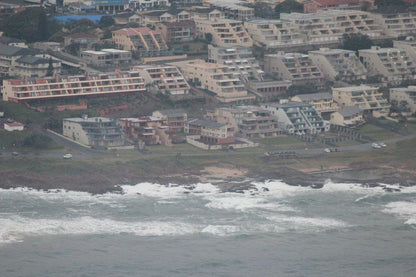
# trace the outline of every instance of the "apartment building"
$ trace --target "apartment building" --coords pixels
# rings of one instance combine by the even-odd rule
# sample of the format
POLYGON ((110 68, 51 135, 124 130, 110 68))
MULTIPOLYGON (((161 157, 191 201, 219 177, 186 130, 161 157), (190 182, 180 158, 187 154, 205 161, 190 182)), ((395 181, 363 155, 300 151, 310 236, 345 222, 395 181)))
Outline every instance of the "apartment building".
POLYGON ((103 117, 84 117, 82 118, 67 118, 63 119, 63 135, 72 140, 79 143, 96 148, 108 148, 122 146, 124 145, 124 138, 119 125, 118 125, 116 120, 103 117))
POLYGON ((103 49, 99 51, 87 50, 80 53, 81 58, 89 64, 97 66, 121 65, 131 63, 132 55, 130 51, 115 49, 103 49))
POLYGON ((371 114, 375 117, 379 117, 387 115, 391 106, 383 96, 378 87, 373 87, 365 85, 359 85, 361 86, 356 86, 336 88, 332 88, 332 93, 334 101, 338 103, 341 107, 350 106, 356 106, 363 110, 367 114, 371 114))
POLYGON ((136 51, 139 55, 144 56, 161 56, 170 54, 168 50, 168 47, 161 34, 159 31, 154 31, 147 27, 140 27, 138 28, 126 28, 118 30, 112 32, 112 36, 113 40, 117 47, 129 51, 136 51))
POLYGON ((135 10, 147 10, 158 9, 166 7, 169 5, 169 1, 167 0, 130 0, 129 6, 135 10))
POLYGON ((216 122, 210 120, 202 119, 191 119, 185 123, 185 133, 189 135, 200 135, 200 141, 207 144, 213 144, 217 145, 230 144, 235 142, 234 129, 229 125, 216 122))
POLYGON ((252 40, 246 31, 241 21, 234 20, 228 19, 206 20, 199 20, 195 20, 197 34, 199 38, 204 39, 212 38, 212 44, 222 47, 232 47, 237 46, 250 47, 254 44, 252 40))
POLYGON ((172 144, 171 140, 167 131, 169 128, 164 120, 156 117, 150 116, 143 116, 138 118, 120 118, 118 121, 126 137, 131 140, 136 142, 143 143, 146 145, 162 145, 171 146, 172 144))
POLYGON ((324 81, 324 75, 311 59, 308 55, 303 54, 299 53, 286 53, 280 52, 276 54, 265 55, 264 60, 264 70, 268 73, 273 74, 277 77, 284 80, 288 80, 292 81, 293 85, 305 85, 307 84, 322 85, 324 81))
POLYGON ((404 80, 415 80, 416 68, 415 62, 406 52, 406 51, 395 48, 383 48, 376 46, 374 46, 369 49, 359 50, 359 58, 367 69, 369 76, 381 76, 383 81, 394 84, 398 84, 404 80))
POLYGON ((226 18, 231 19, 244 21, 250 19, 254 17, 254 8, 246 7, 248 6, 239 5, 238 2, 235 3, 222 1, 215 0, 217 1, 210 1, 209 3, 211 8, 214 8, 224 13, 226 18))
POLYGON ((188 11, 192 14, 192 18, 195 20, 212 20, 225 19, 225 14, 221 11, 217 9, 204 7, 195 6, 193 7, 188 9, 188 11))
POLYGON ((351 127, 356 126, 364 122, 363 114, 363 110, 362 110, 357 106, 346 106, 331 114, 330 122, 335 125, 351 127))
POLYGON ((251 49, 246 47, 235 47, 231 48, 223 47, 216 47, 212 45, 208 45, 208 61, 214 63, 218 63, 226 65, 234 72, 235 76, 238 76, 241 80, 255 79, 259 80, 263 79, 264 71, 261 69, 259 64, 252 54, 251 49))
POLYGON ((293 83, 289 80, 275 80, 264 78, 261 80, 253 79, 249 79, 245 84, 249 92, 255 94, 260 100, 265 101, 274 101, 278 99, 283 95, 287 93, 288 89, 293 83))
POLYGON ((333 112, 339 109, 338 105, 334 101, 332 95, 332 94, 325 92, 323 93, 319 93, 303 94, 297 95, 291 98, 292 103, 293 102, 300 102, 309 104, 313 105, 318 112, 322 114, 323 113, 333 112))
POLYGON ((393 48, 399 49, 405 51, 407 55, 411 60, 416 61, 416 39, 413 37, 408 36, 405 40, 397 41, 393 41, 393 48))
POLYGON ((413 114, 416 113, 416 86, 409 86, 406 88, 407 87, 399 88, 392 88, 391 87, 389 96, 390 102, 403 110, 407 110, 409 112, 413 114))
POLYGON ((142 11, 137 13, 138 16, 137 21, 140 25, 145 26, 156 26, 156 24, 163 22, 176 22, 192 20, 192 15, 190 12, 183 10, 176 10, 178 11, 170 10, 158 10, 154 11, 142 11))
POLYGON ((270 111, 257 106, 238 106, 230 108, 217 108, 206 116, 218 122, 232 126, 236 135, 248 139, 252 139, 268 137, 276 137, 282 133, 278 125, 277 117, 273 116, 270 111))
POLYGON ((320 48, 322 49, 315 51, 309 51, 308 54, 310 58, 316 65, 321 71, 327 79, 333 81, 337 80, 341 80, 347 82, 351 82, 359 80, 366 80, 367 70, 356 55, 354 51, 339 49, 320 48))
POLYGON ((6 76, 13 75, 14 65, 16 64, 16 60, 20 59, 20 58, 28 56, 29 57, 40 57, 44 56, 40 51, 28 48, 23 48, 1 44, 0 45, 0 75, 2 76, 6 76))
POLYGON ((61 62, 58 60, 47 58, 32 56, 24 56, 20 58, 13 61, 11 67, 9 71, 10 75, 15 76, 19 76, 25 78, 32 78, 43 77, 49 74, 49 66, 52 65, 52 73, 59 74, 61 71, 61 62))
POLYGON ((118 12, 123 11, 129 7, 129 0, 92 0, 92 4, 95 6, 97 11, 102 12, 114 13, 118 12))
POLYGON ((134 71, 138 71, 143 78, 146 85, 155 85, 159 91, 173 95, 179 95, 188 94, 190 87, 182 74, 176 66, 162 65, 144 65, 132 67, 134 71))
POLYGON ((115 94, 120 93, 130 93, 145 92, 145 86, 142 78, 137 71, 117 71, 112 73, 86 73, 85 75, 69 76, 60 76, 56 74, 52 77, 4 80, 2 88, 4 102, 5 101, 23 102, 22 101, 69 97, 75 97, 93 95, 115 94))
POLYGON ((265 103, 260 106, 265 109, 270 111, 272 115, 277 117, 279 128, 281 128, 284 133, 300 135, 309 133, 313 134, 323 132, 327 129, 321 116, 314 107, 313 105, 305 103, 295 102, 290 102, 282 101, 282 103, 265 103))
POLYGON ((334 10, 332 9, 341 10, 347 9, 350 10, 355 9, 359 10, 365 6, 368 10, 377 8, 374 4, 374 0, 312 0, 303 4, 304 9, 304 13, 315 13, 324 10, 334 10))
POLYGON ((293 46, 298 46, 304 44, 306 40, 306 36, 300 32, 296 26, 290 22, 280 20, 262 19, 252 19, 244 22, 244 26, 249 34, 253 40, 255 44, 269 48, 281 48, 293 46))
POLYGON ((186 79, 194 84, 198 87, 211 91, 219 101, 227 103, 231 102, 248 101, 252 100, 256 97, 247 94, 248 93, 240 79, 234 75, 233 71, 226 65, 215 63, 209 63, 202 60, 190 60, 186 61, 172 63, 172 65, 178 66, 184 75, 186 79))
POLYGON ((296 26, 300 31, 302 33, 306 35, 306 41, 310 44, 316 44, 320 45, 338 43, 344 34, 361 33, 367 35, 373 39, 386 38, 386 35, 382 25, 377 22, 375 15, 367 12, 351 10, 328 10, 311 14, 295 13, 281 13, 280 18, 282 20, 290 22, 296 26))
POLYGON ((377 18, 379 24, 384 26, 387 34, 391 36, 396 37, 402 36, 411 35, 415 34, 416 26, 416 11, 408 11, 410 12, 400 13, 379 14, 377 18))
POLYGON ((0 44, 4 44, 5 45, 17 47, 24 48, 28 48, 28 47, 25 41, 15 38, 4 36, 0 36, 0 44))
POLYGON ((80 51, 84 50, 91 49, 93 44, 98 43, 100 40, 99 36, 91 34, 83 33, 75 33, 68 35, 64 36, 64 47, 66 47, 72 44, 80 45, 79 46, 80 51))
POLYGON ((169 133, 174 133, 183 132, 184 128, 185 122, 187 122, 188 117, 186 111, 182 109, 169 109, 167 110, 157 110, 152 113, 152 116, 160 119, 164 121, 165 122, 169 129, 169 133))
POLYGON ((186 42, 193 41, 196 37, 196 29, 195 24, 193 20, 186 20, 188 21, 168 22, 164 22, 156 24, 156 28, 161 34, 163 38, 167 43, 171 43, 186 42))

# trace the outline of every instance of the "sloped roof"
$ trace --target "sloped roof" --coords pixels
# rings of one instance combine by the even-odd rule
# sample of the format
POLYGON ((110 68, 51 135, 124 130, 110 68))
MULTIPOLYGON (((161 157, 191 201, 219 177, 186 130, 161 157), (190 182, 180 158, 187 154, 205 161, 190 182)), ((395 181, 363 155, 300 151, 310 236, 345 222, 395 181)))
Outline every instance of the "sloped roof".
POLYGON ((39 50, 36 50, 28 48, 23 48, 11 46, 4 44, 0 44, 0 56, 16 56, 35 55, 41 53, 39 50))
MULTIPOLYGON (((16 61, 23 63, 30 64, 45 64, 49 63, 49 59, 41 58, 42 57, 30 56, 24 56, 20 58, 16 61)), ((51 61, 54 62, 58 62, 55 60, 51 61)))
POLYGON ((193 119, 188 121, 188 124, 192 124, 194 125, 207 127, 211 128, 216 129, 220 128, 226 125, 227 124, 224 124, 208 120, 202 119, 193 119))

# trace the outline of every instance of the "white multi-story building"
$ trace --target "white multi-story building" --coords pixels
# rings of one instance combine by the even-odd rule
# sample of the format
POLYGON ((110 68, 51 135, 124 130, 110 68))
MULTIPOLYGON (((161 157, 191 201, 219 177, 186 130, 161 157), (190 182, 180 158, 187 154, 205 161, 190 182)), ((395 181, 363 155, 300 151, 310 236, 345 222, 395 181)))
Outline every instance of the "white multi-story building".
POLYGON ((410 86, 406 87, 400 88, 392 88, 390 89, 390 93, 389 100, 390 98, 390 103, 394 103, 398 107, 408 111, 408 112, 412 113, 416 113, 416 86, 410 86))
POLYGON ((222 102, 238 102, 242 101, 253 100, 254 96, 249 95, 240 79, 234 75, 233 71, 226 65, 215 63, 209 63, 202 60, 187 60, 189 61, 175 62, 170 64, 178 66, 186 78, 197 86, 215 93, 217 99, 222 102))
POLYGON ((227 48, 225 47, 216 47, 208 44, 208 61, 211 62, 223 64, 228 66, 240 79, 245 80, 252 79, 252 78, 260 80, 263 78, 264 73, 257 61, 253 56, 250 48, 242 47, 227 48))
POLYGON ((126 50, 112 49, 103 49, 99 51, 87 50, 80 53, 82 59, 89 63, 98 66, 119 65, 131 63, 132 56, 131 52, 126 50))
POLYGON ((337 43, 342 38, 343 34, 361 33, 367 35, 373 39, 382 38, 386 37, 384 29, 376 20, 375 15, 367 12, 352 10, 326 10, 311 14, 295 13, 282 13, 279 19, 291 22, 297 26, 307 37, 308 43, 313 44, 337 43))
POLYGON ((347 81, 347 82, 366 79, 367 70, 356 55, 354 51, 339 49, 320 48, 320 50, 308 52, 309 56, 314 62, 322 72, 326 78, 332 81, 339 80, 347 81))
POLYGON ((379 14, 377 20, 379 24, 385 28, 387 34, 394 37, 410 35, 415 33, 416 27, 416 12, 411 11, 404 13, 399 13, 379 14))
POLYGON ((378 87, 373 87, 365 85, 361 85, 359 86, 344 87, 336 88, 332 88, 332 92, 334 101, 338 103, 341 107, 350 106, 357 106, 367 113, 371 113, 374 117, 378 117, 387 115, 391 106, 383 96, 378 87))
POLYGON ((404 40, 398 41, 393 41, 393 47, 401 50, 405 51, 408 56, 414 61, 416 61, 416 39, 413 37, 408 37, 404 40))
POLYGON ((162 65, 142 65, 133 67, 133 70, 138 71, 143 78, 146 85, 155 85, 158 89, 164 93, 168 93, 174 95, 179 95, 188 94, 190 87, 182 74, 176 66, 162 65))
POLYGON ((359 55, 360 59, 366 68, 369 76, 381 76, 383 81, 386 81, 393 84, 397 84, 405 80, 415 80, 416 69, 415 62, 411 57, 407 55, 406 51, 395 48, 383 48, 376 46, 374 46, 369 49, 359 50, 359 55))
POLYGON ((233 3, 225 1, 217 0, 213 1, 210 1, 210 5, 211 7, 221 11, 224 13, 226 18, 238 20, 242 20, 242 21, 250 19, 254 17, 254 9, 246 6, 240 5, 237 3, 233 3))
POLYGON ((252 40, 246 31, 241 21, 234 20, 228 19, 219 19, 217 20, 195 20, 197 34, 200 38, 204 39, 208 39, 209 36, 211 36, 212 44, 222 47, 232 47, 237 46, 250 47, 254 44, 252 40))
POLYGON ((298 53, 280 53, 276 54, 265 55, 264 60, 264 68, 267 73, 274 74, 279 78, 285 80, 291 80, 294 85, 301 85, 310 84, 321 85, 324 81, 324 76, 319 69, 309 57, 309 56, 304 54, 298 53))
POLYGON ((293 24, 289 22, 280 20, 258 19, 252 19, 244 22, 244 26, 251 37, 255 43, 259 45, 263 45, 267 48, 278 48, 283 47, 298 46, 304 44, 306 40, 306 36, 300 33, 297 27, 293 24))

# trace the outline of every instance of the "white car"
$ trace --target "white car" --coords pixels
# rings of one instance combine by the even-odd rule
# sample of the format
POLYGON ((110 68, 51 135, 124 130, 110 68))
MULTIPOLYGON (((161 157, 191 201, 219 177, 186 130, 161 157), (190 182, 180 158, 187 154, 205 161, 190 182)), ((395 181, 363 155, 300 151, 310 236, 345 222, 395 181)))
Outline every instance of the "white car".
POLYGON ((377 143, 372 143, 371 147, 372 145, 372 148, 377 149, 383 148, 377 143))
POLYGON ((325 147, 324 152, 329 153, 331 152, 331 149, 327 148, 326 149, 325 147))
POLYGON ((383 147, 387 147, 387 145, 383 142, 379 142, 378 144, 382 147, 385 148, 383 147))
POLYGON ((72 154, 71 154, 67 153, 69 154, 64 154, 63 157, 65 159, 71 159, 72 158, 72 154))

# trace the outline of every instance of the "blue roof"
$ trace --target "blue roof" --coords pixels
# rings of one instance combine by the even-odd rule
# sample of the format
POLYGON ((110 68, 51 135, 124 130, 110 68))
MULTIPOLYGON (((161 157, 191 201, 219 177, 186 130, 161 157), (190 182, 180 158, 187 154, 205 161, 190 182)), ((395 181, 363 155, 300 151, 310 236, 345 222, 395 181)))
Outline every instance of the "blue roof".
POLYGON ((103 16, 109 16, 107 15, 69 15, 67 16, 55 16, 54 18, 59 21, 61 22, 65 22, 66 23, 72 21, 77 21, 83 19, 87 19, 92 21, 93 22, 98 23, 103 16))

